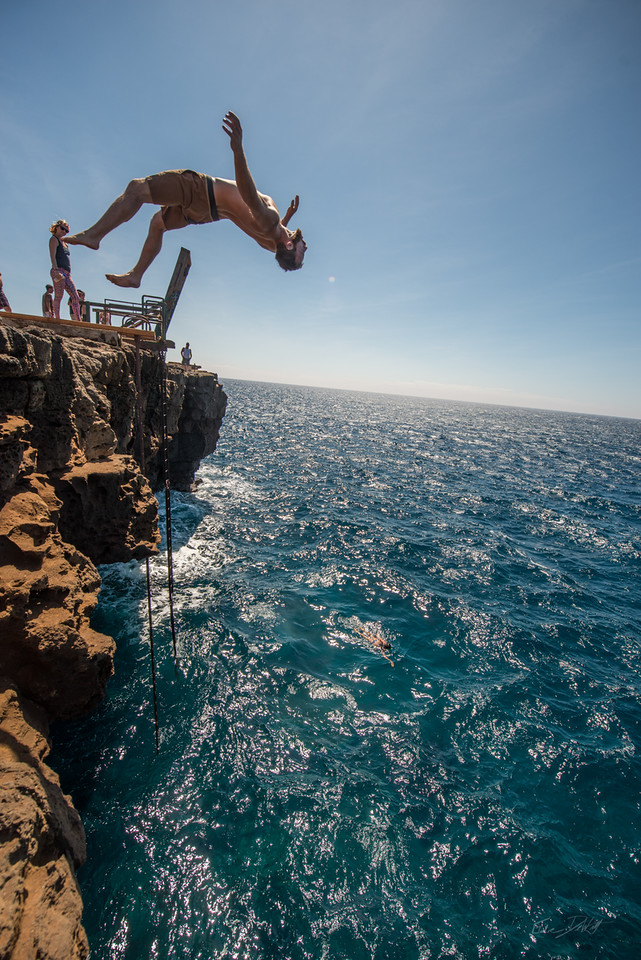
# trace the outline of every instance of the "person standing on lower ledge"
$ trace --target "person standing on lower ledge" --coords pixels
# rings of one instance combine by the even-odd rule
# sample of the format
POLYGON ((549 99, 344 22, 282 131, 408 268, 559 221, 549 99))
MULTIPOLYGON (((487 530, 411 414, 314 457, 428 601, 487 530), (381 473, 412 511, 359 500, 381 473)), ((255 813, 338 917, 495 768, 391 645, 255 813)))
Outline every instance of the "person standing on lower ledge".
POLYGON ((183 367, 186 369, 190 366, 190 364, 192 357, 192 352, 188 341, 185 346, 181 350, 181 355, 183 367))
POLYGON ((242 143, 243 131, 238 117, 229 110, 223 121, 223 129, 230 138, 230 146, 234 155, 235 181, 210 176, 186 169, 167 171, 131 181, 123 193, 93 226, 67 238, 67 242, 98 249, 101 241, 111 231, 134 216, 145 202, 162 207, 154 215, 138 262, 130 271, 122 275, 106 274, 107 279, 121 287, 138 288, 145 272, 161 250, 164 232, 185 227, 190 224, 199 224, 228 219, 265 249, 275 253, 277 262, 286 272, 302 268, 306 247, 300 228, 294 232, 288 229, 288 223, 298 209, 299 197, 295 196, 282 220, 272 197, 259 193, 249 170, 242 143))

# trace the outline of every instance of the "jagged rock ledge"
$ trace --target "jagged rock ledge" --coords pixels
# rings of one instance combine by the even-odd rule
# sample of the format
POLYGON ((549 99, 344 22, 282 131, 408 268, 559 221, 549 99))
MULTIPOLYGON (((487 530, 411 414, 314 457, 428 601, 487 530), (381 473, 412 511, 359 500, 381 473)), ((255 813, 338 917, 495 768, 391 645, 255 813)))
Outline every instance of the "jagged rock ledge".
MULTIPOLYGON (((152 491, 164 484, 161 457, 161 406, 162 362, 151 348, 139 351, 144 458, 142 471, 137 417, 136 352, 132 345, 64 335, 2 315, 0 319, 0 960, 68 960, 89 955, 75 871, 85 860, 84 830, 70 797, 63 795, 57 776, 46 764, 50 720, 77 716, 100 702, 113 669, 114 640, 91 629, 90 616, 97 602, 101 580, 94 564, 129 560, 155 553, 159 540, 157 502, 152 491)), ((172 488, 190 489, 201 459, 215 450, 227 398, 215 374, 167 364, 168 453, 172 488)))

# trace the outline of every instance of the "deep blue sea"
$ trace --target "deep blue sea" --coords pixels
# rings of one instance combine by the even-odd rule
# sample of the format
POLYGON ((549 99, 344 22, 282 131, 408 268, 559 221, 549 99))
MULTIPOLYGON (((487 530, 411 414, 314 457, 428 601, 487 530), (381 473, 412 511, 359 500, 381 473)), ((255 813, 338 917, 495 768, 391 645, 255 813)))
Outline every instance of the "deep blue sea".
POLYGON ((172 493, 178 674, 172 660, 164 556, 151 562, 161 748, 155 753, 144 562, 102 567, 103 587, 93 625, 117 639, 116 671, 103 704, 87 719, 55 727, 52 762, 85 821, 89 858, 79 874, 93 960, 251 960, 426 960, 430 958, 641 958, 641 421, 236 381, 230 381, 228 409, 217 452, 202 463, 197 493, 172 493))

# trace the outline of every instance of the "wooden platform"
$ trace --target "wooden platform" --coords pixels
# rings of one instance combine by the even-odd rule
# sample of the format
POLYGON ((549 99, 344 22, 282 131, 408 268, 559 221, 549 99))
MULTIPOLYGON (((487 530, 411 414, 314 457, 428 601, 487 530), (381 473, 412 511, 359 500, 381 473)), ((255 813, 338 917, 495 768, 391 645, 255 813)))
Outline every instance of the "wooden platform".
POLYGON ((78 336, 109 343, 117 342, 117 336, 132 341, 150 341, 155 344, 157 339, 155 331, 131 327, 114 326, 81 322, 69 319, 61 320, 53 318, 9 312, 0 312, 0 320, 17 321, 18 326, 23 326, 36 324, 45 327, 63 335, 78 336))

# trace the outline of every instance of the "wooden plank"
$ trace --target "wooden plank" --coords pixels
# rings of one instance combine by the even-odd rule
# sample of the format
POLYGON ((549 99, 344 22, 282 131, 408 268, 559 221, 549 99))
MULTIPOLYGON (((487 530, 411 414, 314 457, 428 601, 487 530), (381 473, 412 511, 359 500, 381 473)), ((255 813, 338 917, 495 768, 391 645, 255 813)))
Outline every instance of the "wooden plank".
POLYGON ((130 327, 113 327, 112 325, 111 329, 116 331, 124 338, 152 341, 156 341, 156 335, 154 331, 130 327))
POLYGON ((177 259, 174 271, 165 295, 165 312, 163 330, 163 336, 166 337, 167 331, 188 274, 191 266, 191 262, 190 251, 182 246, 179 255, 177 259))
POLYGON ((36 323, 46 326, 66 325, 66 326, 84 329, 91 326, 88 322, 54 318, 23 314, 13 312, 5 315, 6 316, 36 323))
POLYGON ((128 339, 156 341, 155 331, 141 329, 97 324, 82 321, 68 320, 15 313, 0 312, 0 322, 4 319, 21 321, 21 325, 26 323, 44 326, 64 335, 81 336, 86 336, 90 339, 105 339, 99 335, 111 331, 128 339))

